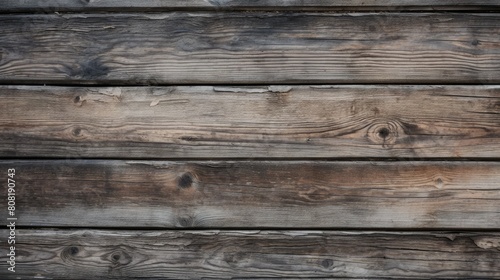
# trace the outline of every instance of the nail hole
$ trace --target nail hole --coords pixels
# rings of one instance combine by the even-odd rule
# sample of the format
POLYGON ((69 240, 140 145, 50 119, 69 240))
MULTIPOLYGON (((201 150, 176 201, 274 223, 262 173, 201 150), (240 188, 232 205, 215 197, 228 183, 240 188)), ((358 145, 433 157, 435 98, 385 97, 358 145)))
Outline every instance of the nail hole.
POLYGON ((192 186, 193 182, 193 178, 191 174, 189 173, 184 173, 178 180, 178 184, 179 188, 187 188, 191 186, 192 186))
POLYGON ((79 103, 81 101, 81 97, 80 96, 76 96, 74 99, 74 103, 79 103))
POLYGON ((479 40, 475 39, 470 43, 474 46, 476 46, 480 44, 479 40))
POLYGON ((390 133, 389 129, 385 128, 381 128, 378 132, 378 135, 382 138, 384 139, 388 137, 390 133))

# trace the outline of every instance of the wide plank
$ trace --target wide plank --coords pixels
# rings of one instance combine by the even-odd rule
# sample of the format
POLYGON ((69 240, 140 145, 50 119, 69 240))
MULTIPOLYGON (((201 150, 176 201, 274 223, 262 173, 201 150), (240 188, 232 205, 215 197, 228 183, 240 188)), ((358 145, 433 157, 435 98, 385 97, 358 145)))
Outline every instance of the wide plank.
MULTIPOLYGON (((0 275, 5 279, 18 279, 15 277, 29 277, 53 279, 198 279, 285 278, 294 277, 355 278, 438 279, 495 279, 500 277, 500 236, 499 232, 472 233, 430 232, 357 232, 322 231, 110 231, 86 229, 78 230, 28 230, 20 229, 17 234, 16 248, 17 252, 16 273, 9 272, 5 261, 0 262, 0 275)), ((2 245, 0 252, 4 257, 8 252, 2 245)), ((2 228, 2 237, 9 233, 2 228)))
MULTIPOLYGON (((339 228, 460 229, 500 229, 500 162, 453 162, 419 161, 369 162, 287 161, 190 161, 184 162, 162 161, 44 160, 4 161, 0 162, 0 170, 15 169, 16 218, 19 226, 146 228, 339 228)), ((0 220, 6 220, 8 211, 0 211, 0 220)), ((1 192, 7 194, 7 184, 3 184, 1 192)))
POLYGON ((117 85, 121 84, 154 85, 177 84, 304 84, 341 83, 462 84, 500 84, 500 15, 496 13, 473 14, 461 13, 360 13, 342 14, 338 13, 198 12, 176 12, 148 14, 44 14, 0 15, 0 83, 19 84, 96 84, 117 85))
POLYGON ((70 87, 0 86, 1 109, 0 114, 0 156, 10 157, 109 158, 152 158, 161 159, 184 158, 403 158, 411 159, 432 158, 500 158, 500 86, 348 86, 269 86, 247 87, 208 86, 192 87, 70 87))
POLYGON ((149 11, 194 10, 309 10, 357 11, 361 10, 418 11, 441 11, 445 10, 478 11, 497 11, 500 7, 500 2, 496 0, 337 0, 333 1, 317 0, 221 0, 123 0, 47 0, 43 1, 33 0, 3 0, 0 8, 0 12, 6 13, 12 12, 90 12, 103 11, 107 12, 128 11, 149 11))

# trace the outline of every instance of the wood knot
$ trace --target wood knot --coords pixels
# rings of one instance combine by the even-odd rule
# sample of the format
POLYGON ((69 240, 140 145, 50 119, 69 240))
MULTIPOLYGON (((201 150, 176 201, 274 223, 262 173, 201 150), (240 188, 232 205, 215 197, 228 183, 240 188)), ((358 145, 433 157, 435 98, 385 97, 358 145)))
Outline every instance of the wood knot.
POLYGON ((73 246, 68 248, 68 253, 72 256, 74 256, 78 254, 79 252, 79 251, 78 247, 73 246))
POLYGON ((331 259, 325 259, 321 261, 321 266, 327 269, 332 267, 334 263, 335 262, 331 259))
POLYGON ((367 137, 374 143, 382 145, 383 148, 392 148, 397 141, 400 133, 405 133, 400 123, 395 121, 389 121, 385 123, 377 123, 371 126, 368 130, 367 137))
POLYGON ((81 129, 79 128, 74 128, 72 132, 73 136, 77 137, 81 135, 81 129))
POLYGON ((177 219, 176 227, 190 227, 194 225, 194 218, 190 216, 182 216, 177 219))
POLYGON ((196 50, 196 41, 192 38, 184 37, 177 41, 177 47, 182 50, 185 51, 192 51, 196 50))
POLYGON ((238 263, 245 259, 246 255, 242 252, 224 252, 223 255, 223 260, 228 264, 231 266, 237 266, 238 263))
POLYGON ((194 181, 194 177, 193 176, 190 172, 186 172, 177 179, 177 184, 180 189, 184 189, 193 186, 194 181))
POLYGON ((382 127, 384 128, 379 129, 378 132, 378 136, 383 139, 386 139, 390 134, 390 132, 388 128, 382 127))
POLYGON ((106 258, 112 263, 113 267, 115 267, 125 265, 130 264, 128 263, 132 262, 132 258, 126 251, 122 250, 118 250, 113 252, 106 258))
POLYGON ((79 247, 75 246, 69 246, 62 251, 60 256, 62 260, 66 260, 69 261, 77 256, 80 252, 80 251, 79 247))
POLYGON ((78 107, 81 107, 85 101, 85 96, 84 96, 79 95, 75 96, 72 100, 74 104, 78 107))
POLYGON ((444 183, 442 179, 441 178, 437 178, 436 180, 435 178, 435 187, 438 189, 442 189, 444 185, 444 183))

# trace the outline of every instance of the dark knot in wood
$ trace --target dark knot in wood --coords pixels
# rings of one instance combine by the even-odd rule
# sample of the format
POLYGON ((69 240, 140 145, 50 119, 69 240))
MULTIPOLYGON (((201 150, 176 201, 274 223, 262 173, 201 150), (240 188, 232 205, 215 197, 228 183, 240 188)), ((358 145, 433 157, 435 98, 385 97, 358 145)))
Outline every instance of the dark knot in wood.
POLYGON ((192 186, 194 181, 193 180, 193 176, 191 173, 187 172, 188 173, 185 173, 181 176, 178 179, 178 187, 182 189, 191 187, 192 186))
POLYGON ((127 252, 122 249, 120 249, 115 251, 110 254, 108 259, 113 265, 113 267, 121 266, 126 265, 132 262, 132 256, 130 256, 127 252))
POLYGON ((382 145, 383 148, 389 149, 393 147, 396 143, 399 138, 400 134, 404 134, 404 129, 402 128, 402 124, 398 121, 390 121, 382 122, 378 122, 372 125, 368 130, 367 136, 370 141, 374 143, 382 145))
POLYGON ((189 216, 182 216, 178 218, 177 222, 177 226, 180 227, 190 227, 194 225, 194 221, 193 217, 189 216))

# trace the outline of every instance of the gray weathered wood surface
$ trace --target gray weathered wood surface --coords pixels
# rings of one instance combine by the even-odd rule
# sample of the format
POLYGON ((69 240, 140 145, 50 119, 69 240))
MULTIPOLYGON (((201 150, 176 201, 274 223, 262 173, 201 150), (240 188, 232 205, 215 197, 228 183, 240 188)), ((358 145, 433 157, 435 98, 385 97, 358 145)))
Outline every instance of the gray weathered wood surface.
MULTIPOLYGON (((142 0, 0 0, 0 173, 2 201, 7 202, 7 170, 15 168, 15 232, 0 228, 0 279, 428 279, 500 279, 500 0, 142 0), (16 274, 7 270, 8 237, 16 233, 16 274)), ((0 219, 9 224, 7 205, 3 204, 0 219)))
MULTIPOLYGON (((37 161, 1 161, 0 170, 15 168, 18 182, 16 193, 18 226, 84 227, 215 228, 371 228, 426 229, 500 229, 500 162, 431 162, 427 161, 362 162, 278 161, 268 162, 256 161, 192 162, 140 161, 51 160, 37 161)), ((0 220, 6 220, 7 211, 0 211, 0 220)))
POLYGON ((62 0, 46 0, 42 1, 34 0, 2 0, 0 12, 42 12, 65 11, 79 12, 98 11, 114 12, 119 11, 149 11, 186 10, 273 10, 319 10, 323 11, 330 10, 345 10, 349 11, 358 10, 387 10, 391 11, 412 10, 422 11, 449 10, 486 11, 498 10, 500 6, 499 0, 160 0, 62 0))
MULTIPOLYGON (((19 241, 16 245, 20 253, 16 274, 5 275, 6 263, 0 262, 0 273, 11 279, 18 277, 62 279, 123 279, 134 278, 147 279, 151 278, 174 279, 221 279, 251 277, 286 278, 291 277, 332 278, 339 277, 402 278, 453 279, 463 278, 474 279, 497 279, 500 275, 500 237, 499 233, 391 232, 285 231, 108 231, 84 229, 80 230, 19 230, 19 241)), ((3 257, 7 254, 6 250, 2 245, 0 252, 3 257)), ((0 230, 2 237, 7 234, 7 230, 0 230)))
POLYGON ((332 13, 265 13, 261 12, 237 13, 177 12, 149 14, 98 14, 0 15, 0 83, 43 84, 191 84, 355 83, 434 83, 452 83, 495 84, 500 82, 500 16, 496 13, 471 14, 461 13, 391 13, 346 14, 332 13))
POLYGON ((2 106, 0 113, 0 155, 12 157, 47 157, 78 158, 83 157, 104 158, 345 158, 349 157, 402 158, 414 159, 425 158, 500 158, 500 86, 322 86, 196 87, 73 87, 1 86, 0 91, 2 106))

